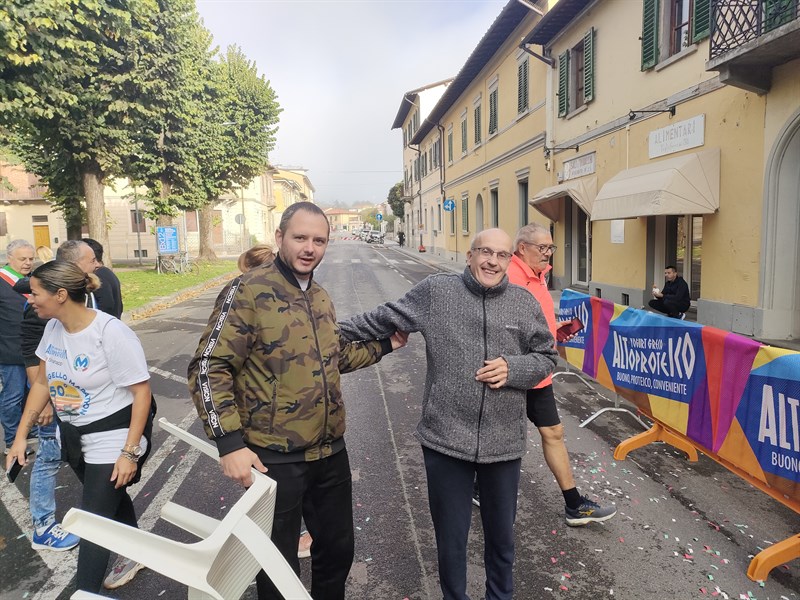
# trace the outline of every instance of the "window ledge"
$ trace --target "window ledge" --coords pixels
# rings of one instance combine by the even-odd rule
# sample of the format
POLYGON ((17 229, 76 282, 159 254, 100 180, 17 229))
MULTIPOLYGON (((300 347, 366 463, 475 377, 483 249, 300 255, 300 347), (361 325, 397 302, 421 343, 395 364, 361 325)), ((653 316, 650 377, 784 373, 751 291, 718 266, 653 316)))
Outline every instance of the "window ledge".
POLYGON ((530 108, 526 108, 523 112, 519 112, 516 117, 515 121, 518 121, 522 119, 531 113, 530 108))
POLYGON ((669 57, 663 61, 658 63, 654 68, 655 71, 658 72, 672 64, 678 61, 687 56, 694 54, 698 48, 698 44, 695 43, 679 52, 669 57))
POLYGON ((569 120, 575 117, 584 112, 588 109, 588 104, 585 104, 580 107, 568 113, 564 118, 567 120, 569 120))

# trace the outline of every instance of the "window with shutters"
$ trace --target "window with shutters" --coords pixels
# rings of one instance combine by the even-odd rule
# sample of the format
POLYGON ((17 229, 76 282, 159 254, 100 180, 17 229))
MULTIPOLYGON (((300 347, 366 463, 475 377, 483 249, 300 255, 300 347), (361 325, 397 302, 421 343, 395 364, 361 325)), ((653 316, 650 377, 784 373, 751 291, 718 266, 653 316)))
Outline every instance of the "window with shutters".
POLYGON ((518 87, 517 110, 518 114, 526 112, 529 107, 529 61, 527 56, 518 62, 518 87))
POLYGON ((131 218, 131 232, 140 232, 144 233, 147 231, 145 218, 143 212, 138 210, 130 210, 131 218))
POLYGON ((467 121, 465 116, 461 122, 461 151, 462 155, 466 155, 467 151, 467 121))
POLYGON ((453 132, 451 127, 448 131, 447 139, 448 159, 448 163, 452 164, 453 160, 453 132))
MULTIPOLYGON (((452 210, 448 212, 449 218, 449 229, 450 235, 455 235, 456 231, 456 210, 452 210)), ((452 198, 448 199, 452 201, 452 198)))
POLYGON ((474 107, 474 141, 475 145, 480 145, 482 140, 481 133, 482 122, 481 115, 481 105, 479 104, 474 107))
POLYGON ((688 50, 700 41, 709 36, 710 28, 710 0, 643 0, 643 6, 641 68, 646 71, 672 56, 688 50))
POLYGON ((490 136, 496 133, 498 129, 498 90, 496 87, 489 93, 489 114, 488 133, 490 136))
POLYGON ((469 233, 469 203, 467 195, 463 195, 461 199, 461 217, 462 233, 469 233))
POLYGON ((594 84, 595 80, 594 63, 595 31, 592 27, 584 36, 578 44, 558 56, 558 69, 559 77, 557 97, 558 105, 558 117, 565 117, 575 110, 594 100, 594 84))

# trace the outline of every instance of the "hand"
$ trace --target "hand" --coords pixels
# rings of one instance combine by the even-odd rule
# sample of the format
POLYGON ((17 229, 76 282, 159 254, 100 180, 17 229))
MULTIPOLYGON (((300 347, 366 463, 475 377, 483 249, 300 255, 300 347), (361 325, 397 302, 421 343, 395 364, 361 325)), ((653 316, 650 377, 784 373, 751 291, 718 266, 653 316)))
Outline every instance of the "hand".
POLYGON ((115 489, 119 489, 129 483, 133 478, 137 470, 137 464, 124 456, 120 455, 115 463, 115 465, 111 476, 110 481, 115 482, 115 489))
POLYGON ((16 440, 16 438, 10 449, 8 449, 8 453, 6 457, 6 472, 10 469, 12 463, 15 457, 18 463, 25 467, 27 462, 26 459, 27 439, 16 440))
POLYGON ((41 426, 45 426, 50 424, 53 420, 54 413, 52 404, 48 402, 40 414, 37 423, 41 426))
MULTIPOLYGON (((564 321, 558 321, 556 324, 556 328, 559 329, 563 327, 571 324, 573 322, 570 320, 566 320, 564 321)), ((562 343, 566 342, 574 338, 578 333, 578 332, 571 334, 565 338, 564 338, 559 342, 562 343)))
POLYGON ((409 333, 397 330, 390 338, 392 349, 395 350, 399 349, 405 346, 409 337, 409 333))
POLYGON ((251 469, 253 467, 265 474, 268 470, 261 462, 257 455, 247 448, 242 448, 225 455, 220 458, 220 462, 222 469, 224 475, 246 487, 250 487, 253 483, 251 469))
POLYGON ((476 374, 476 380, 488 384, 491 389, 496 389, 502 387, 508 381, 508 364, 502 356, 495 359, 484 361, 485 366, 478 370, 476 374))

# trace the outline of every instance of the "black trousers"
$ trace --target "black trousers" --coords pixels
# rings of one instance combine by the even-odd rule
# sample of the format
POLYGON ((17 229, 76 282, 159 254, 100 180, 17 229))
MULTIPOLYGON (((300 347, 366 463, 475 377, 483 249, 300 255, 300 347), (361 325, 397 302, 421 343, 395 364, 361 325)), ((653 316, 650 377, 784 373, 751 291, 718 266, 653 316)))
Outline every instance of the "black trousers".
MULTIPOLYGON (((300 565, 297 553, 302 516, 313 540, 311 549, 312 571, 311 597, 315 600, 344 600, 346 581, 354 558, 354 541, 352 499, 352 482, 348 456, 346 449, 319 461, 267 465, 269 476, 277 482, 277 494, 272 539, 278 549, 296 572, 300 575, 300 565)), ((283 598, 263 571, 256 577, 258 600, 278 600, 283 598)))
POLYGON ((485 464, 475 463, 456 459, 423 447, 423 454, 426 471, 430 509, 436 537, 440 584, 444 600, 468 600, 466 593, 467 542, 471 522, 473 482, 476 476, 480 495, 480 510, 484 536, 484 560, 486 575, 485 600, 513 600, 514 529, 521 459, 485 464))
POLYGON ((677 317, 679 314, 688 310, 689 306, 682 306, 675 302, 667 298, 657 298, 649 301, 649 306, 655 310, 668 315, 670 317, 677 317))
MULTIPOLYGON (((76 472, 83 485, 83 494, 81 508, 86 511, 137 528, 137 520, 132 501, 125 487, 118 489, 114 488, 115 483, 110 480, 115 464, 86 464, 76 472)), ((77 567, 77 589, 94 593, 98 593, 101 589, 110 554, 110 550, 82 539, 80 543, 77 567)))

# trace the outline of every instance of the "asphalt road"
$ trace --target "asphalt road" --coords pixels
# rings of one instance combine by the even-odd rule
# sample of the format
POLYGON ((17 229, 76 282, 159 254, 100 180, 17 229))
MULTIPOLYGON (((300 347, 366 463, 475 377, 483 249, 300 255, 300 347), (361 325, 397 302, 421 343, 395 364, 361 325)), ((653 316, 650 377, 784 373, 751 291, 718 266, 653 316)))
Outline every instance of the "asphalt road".
MULTIPOLYGON (((580 492, 617 504, 619 514, 609 522, 576 529, 565 526, 562 497, 542 458, 538 433, 529 427, 529 451, 523 462, 517 524, 516 598, 723 598, 794 599, 800 597, 800 560, 774 570, 762 587, 745 577, 750 557, 768 545, 800 532, 799 517, 708 459, 690 464, 681 453, 660 444, 636 451, 625 462, 615 462, 611 453, 618 442, 641 431, 641 425, 624 413, 605 413, 582 430, 578 424, 599 408, 611 406, 610 393, 593 384, 590 389, 573 376, 559 376, 555 387, 580 492)), ((348 587, 349 599, 440 599, 432 527, 428 511, 421 451, 412 434, 418 418, 425 373, 424 343, 414 334, 408 345, 373 367, 342 377, 348 413, 347 443, 353 472, 357 552, 348 587)), ((157 430, 145 481, 134 488, 142 528, 183 541, 194 541, 191 536, 158 519, 158 510, 169 500, 220 518, 242 493, 222 476, 217 465, 157 430)), ((132 325, 145 347, 160 415, 203 436, 185 385, 185 371, 217 293, 212 290, 132 325)), ((371 308, 382 301, 394 299, 436 269, 390 246, 368 245, 361 242, 339 240, 332 244, 316 276, 331 294, 340 317, 371 308)), ((71 593, 77 553, 35 552, 29 548, 27 500, 28 468, 14 485, 0 484, 0 598, 67 599, 71 593)), ((124 599, 186 598, 186 589, 147 569, 131 583, 109 595, 124 599)), ((469 595, 475 600, 483 597, 482 537, 479 513, 475 508, 468 558, 469 595)), ((79 483, 67 467, 59 473, 58 516, 79 502, 79 483)), ((303 560, 304 580, 308 577, 309 560, 303 560)), ((256 598, 252 588, 244 598, 256 598)))

